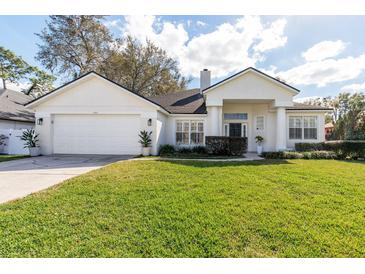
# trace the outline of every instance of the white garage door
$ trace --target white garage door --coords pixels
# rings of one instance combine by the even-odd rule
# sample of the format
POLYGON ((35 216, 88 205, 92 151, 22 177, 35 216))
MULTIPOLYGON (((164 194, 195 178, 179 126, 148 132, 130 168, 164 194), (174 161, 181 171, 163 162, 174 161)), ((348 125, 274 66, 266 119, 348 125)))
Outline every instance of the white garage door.
POLYGON ((138 115, 55 115, 54 124, 54 135, 53 139, 54 153, 65 154, 132 154, 130 155, 140 154, 141 148, 138 142, 139 138, 138 136, 140 125, 140 119, 138 115))

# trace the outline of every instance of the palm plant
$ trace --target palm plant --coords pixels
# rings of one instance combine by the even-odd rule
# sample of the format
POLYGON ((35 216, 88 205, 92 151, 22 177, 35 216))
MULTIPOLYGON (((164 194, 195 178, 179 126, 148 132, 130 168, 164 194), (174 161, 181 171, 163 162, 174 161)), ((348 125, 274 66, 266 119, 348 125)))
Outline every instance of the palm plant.
POLYGON ((6 141, 8 138, 6 135, 0 134, 0 146, 4 146, 2 145, 6 146, 6 141))
POLYGON ((258 145, 262 145, 261 144, 264 140, 265 139, 261 136, 259 135, 255 137, 256 142, 258 145))
POLYGON ((149 147, 151 145, 152 141, 151 137, 152 133, 152 131, 150 132, 148 132, 144 130, 145 131, 140 131, 139 135, 140 139, 139 142, 142 146, 143 147, 149 147))
POLYGON ((38 147, 39 138, 38 140, 38 138, 39 134, 36 134, 34 129, 29 129, 25 130, 20 138, 23 142, 24 140, 24 148, 29 148, 38 147))

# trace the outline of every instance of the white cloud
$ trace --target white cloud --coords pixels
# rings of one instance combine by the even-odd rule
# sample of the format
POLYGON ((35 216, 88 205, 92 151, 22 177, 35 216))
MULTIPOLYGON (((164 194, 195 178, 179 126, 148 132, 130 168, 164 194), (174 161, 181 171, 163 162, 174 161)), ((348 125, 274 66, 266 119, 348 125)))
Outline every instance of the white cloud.
POLYGON ((345 58, 335 59, 327 59, 318 61, 308 62, 302 65, 289 69, 275 74, 290 83, 298 85, 316 85, 319 87, 323 87, 331 83, 340 82, 347 80, 355 79, 357 77, 365 70, 365 54, 357 57, 350 56, 345 58))
POLYGON ((157 31, 154 24, 160 19, 153 16, 125 16, 126 23, 123 26, 123 35, 131 34, 143 43, 148 39, 167 51, 169 55, 177 59, 183 75, 188 76, 198 77, 201 69, 206 68, 211 69, 213 77, 221 77, 233 72, 243 69, 248 66, 255 66, 258 62, 264 58, 264 53, 269 50, 284 46, 287 40, 284 35, 284 31, 286 20, 282 19, 277 20, 268 25, 261 22, 260 17, 254 16, 241 17, 233 23, 224 23, 216 27, 214 31, 196 36, 190 38, 183 24, 178 24, 166 21, 161 21, 161 30, 157 31))
POLYGON ((263 52, 272 49, 284 46, 287 42, 287 38, 284 34, 284 30, 287 23, 285 19, 280 19, 276 21, 275 21, 271 24, 269 28, 263 29, 260 36, 261 40, 262 41, 253 48, 259 52, 263 52))
POLYGON ((341 91, 346 92, 352 92, 350 93, 359 92, 365 92, 365 81, 364 83, 360 83, 347 85, 342 87, 341 90, 341 91))
POLYGON ((309 48, 306 52, 302 53, 302 55, 305 59, 307 61, 319 61, 332 57, 339 55, 346 47, 346 43, 340 40, 336 40, 338 41, 323 41, 314 45, 313 47, 309 48))
POLYGON ((202 21, 198 20, 196 23, 198 27, 199 26, 203 27, 207 25, 208 24, 202 21))
POLYGON ((311 100, 320 99, 324 97, 316 96, 309 96, 307 97, 295 98, 294 101, 298 103, 303 103, 308 101, 311 100))
POLYGON ((356 57, 350 56, 342 58, 333 58, 342 52, 347 44, 339 40, 336 41, 323 41, 316 44, 302 54, 306 61, 304 64, 292 68, 285 71, 276 72, 276 68, 271 70, 272 74, 279 77, 292 84, 297 85, 315 85, 318 87, 323 87, 329 84, 354 79, 360 75, 365 69, 365 54, 356 57))

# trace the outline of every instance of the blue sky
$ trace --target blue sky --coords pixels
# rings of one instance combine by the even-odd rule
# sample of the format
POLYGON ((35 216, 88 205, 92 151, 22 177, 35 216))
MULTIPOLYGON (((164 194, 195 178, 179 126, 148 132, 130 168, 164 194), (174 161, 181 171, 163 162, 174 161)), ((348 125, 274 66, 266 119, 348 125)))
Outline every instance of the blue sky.
MULTIPOLYGON (((362 33, 365 22, 365 16, 268 16, 254 17, 232 16, 111 16, 104 21, 115 37, 121 37, 129 33, 135 36, 143 42, 148 38, 166 50, 172 56, 178 60, 183 74, 194 78, 189 87, 197 87, 199 82, 197 77, 201 69, 206 68, 212 70, 213 83, 249 66, 253 66, 275 76, 279 77, 302 91, 298 97, 303 97, 337 95, 341 91, 365 91, 365 37, 362 33)), ((39 33, 44 26, 47 16, 0 16, 0 45, 13 51, 24 58, 30 64, 42 67, 34 58, 38 49, 36 44, 40 42, 34 33, 39 33)))

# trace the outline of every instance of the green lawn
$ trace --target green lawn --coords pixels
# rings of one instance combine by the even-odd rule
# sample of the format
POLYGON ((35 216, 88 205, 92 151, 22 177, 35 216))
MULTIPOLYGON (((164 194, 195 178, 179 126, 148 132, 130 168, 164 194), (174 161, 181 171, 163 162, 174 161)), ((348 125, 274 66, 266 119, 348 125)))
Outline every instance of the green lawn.
POLYGON ((174 162, 150 161, 130 161, 117 163, 70 180, 63 184, 43 192, 0 206, 0 257, 365 257, 365 163, 328 160, 273 160, 241 163, 221 163, 188 161, 174 162))
POLYGON ((2 162, 14 160, 25 158, 30 157, 27 155, 0 155, 0 162, 2 162))

